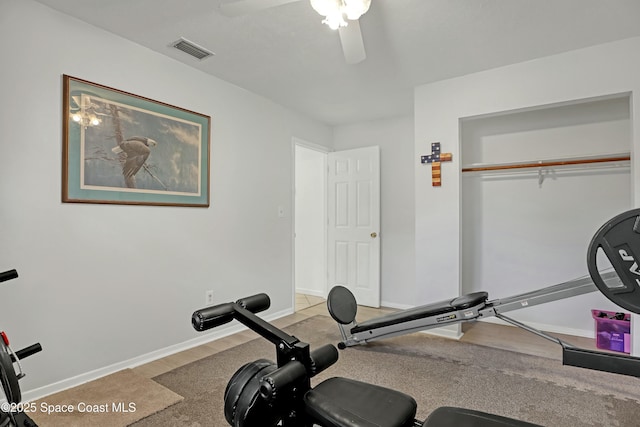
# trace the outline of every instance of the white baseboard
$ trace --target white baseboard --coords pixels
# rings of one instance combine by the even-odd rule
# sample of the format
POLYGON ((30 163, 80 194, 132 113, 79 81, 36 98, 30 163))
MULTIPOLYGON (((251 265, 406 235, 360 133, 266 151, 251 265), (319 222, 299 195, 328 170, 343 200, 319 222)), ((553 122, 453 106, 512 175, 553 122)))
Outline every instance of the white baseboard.
MULTIPOLYGON (((31 390, 22 393, 22 402, 29 402, 40 399, 46 396, 69 389, 125 369, 132 368, 202 345, 225 337, 247 329, 248 328, 240 324, 236 324, 219 331, 214 331, 201 335, 196 338, 129 359, 124 361, 88 372, 41 387, 31 390)), ((294 310, 290 308, 264 317, 265 320, 270 321, 292 314, 294 310)))
POLYGON ((381 306, 390 308, 404 310, 414 308, 417 306, 413 305, 399 304, 385 301, 381 301, 381 306))
POLYGON ((308 289, 302 288, 296 288, 295 292, 298 293, 325 298, 326 296, 324 292, 319 290, 308 289))

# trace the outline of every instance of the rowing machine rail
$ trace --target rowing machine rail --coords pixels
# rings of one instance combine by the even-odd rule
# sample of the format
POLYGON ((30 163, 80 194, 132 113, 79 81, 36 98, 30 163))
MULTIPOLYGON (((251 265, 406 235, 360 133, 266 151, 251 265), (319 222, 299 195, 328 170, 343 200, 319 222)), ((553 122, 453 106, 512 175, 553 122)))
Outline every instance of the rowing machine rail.
MULTIPOLYGON (((361 323, 355 322, 355 311, 357 307, 355 299, 349 290, 340 286, 334 287, 329 294, 327 305, 330 313, 337 322, 343 339, 338 347, 343 348, 400 335, 437 328, 451 324, 466 322, 499 315, 508 312, 597 291, 596 287, 589 278, 583 277, 530 292, 520 294, 502 299, 487 301, 486 293, 479 292, 467 295, 465 299, 461 297, 386 315, 361 323), (346 313, 345 306, 354 308, 352 313, 346 313), (340 315, 334 314, 342 309, 340 315)), ((620 281, 613 270, 601 275, 606 282, 620 281)))

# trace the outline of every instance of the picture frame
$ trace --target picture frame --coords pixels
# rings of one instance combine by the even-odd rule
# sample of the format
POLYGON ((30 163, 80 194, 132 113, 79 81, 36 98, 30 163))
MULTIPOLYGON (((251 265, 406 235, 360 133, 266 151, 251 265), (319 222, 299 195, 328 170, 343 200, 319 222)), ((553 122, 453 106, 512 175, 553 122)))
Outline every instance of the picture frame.
POLYGON ((211 118, 205 115, 116 89, 63 74, 63 134, 62 203, 82 203, 208 207, 210 194, 210 134, 211 118))

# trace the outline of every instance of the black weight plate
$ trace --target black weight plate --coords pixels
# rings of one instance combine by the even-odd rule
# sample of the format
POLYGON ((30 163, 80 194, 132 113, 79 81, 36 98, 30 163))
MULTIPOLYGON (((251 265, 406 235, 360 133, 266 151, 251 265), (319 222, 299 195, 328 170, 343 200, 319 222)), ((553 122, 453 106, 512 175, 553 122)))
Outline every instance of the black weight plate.
POLYGON ((640 209, 635 209, 623 213, 613 218, 603 225, 594 236, 588 248, 587 261, 588 269, 592 279, 600 291, 610 300, 617 305, 627 310, 640 314, 640 257, 640 209), (608 259, 622 282, 616 283, 605 283, 599 272, 597 264, 597 253, 600 248, 608 259))
POLYGON ((19 403, 21 400, 21 393, 17 377, 13 365, 9 351, 4 342, 0 338, 0 381, 7 399, 8 403, 19 403))
POLYGON ((224 393, 224 412, 225 418, 229 424, 233 426, 236 410, 238 400, 243 390, 252 378, 263 369, 274 364, 273 362, 266 359, 261 359, 248 363, 244 365, 236 371, 228 383, 224 393))

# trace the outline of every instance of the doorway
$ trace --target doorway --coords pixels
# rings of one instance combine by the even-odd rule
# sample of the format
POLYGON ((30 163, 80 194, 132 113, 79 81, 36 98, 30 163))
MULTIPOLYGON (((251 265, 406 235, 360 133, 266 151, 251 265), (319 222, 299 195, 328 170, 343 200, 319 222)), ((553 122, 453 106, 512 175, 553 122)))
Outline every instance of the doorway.
POLYGON ((343 285, 351 291, 360 305, 380 307, 380 161, 379 146, 374 146, 328 152, 325 148, 294 139, 294 288, 296 297, 302 295, 309 297, 317 304, 324 301, 329 291, 329 285, 343 285))
POLYGON ((327 232, 326 217, 326 188, 327 150, 328 149, 298 140, 294 140, 294 268, 295 306, 297 311, 323 302, 327 292, 326 286, 327 268, 326 256, 327 252, 326 241, 327 232))

